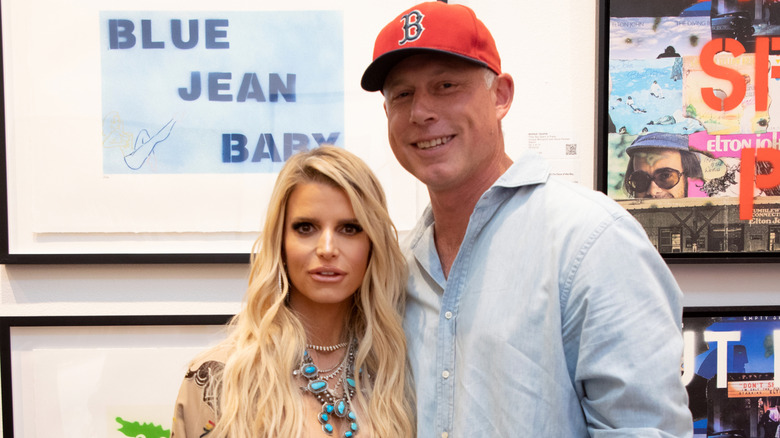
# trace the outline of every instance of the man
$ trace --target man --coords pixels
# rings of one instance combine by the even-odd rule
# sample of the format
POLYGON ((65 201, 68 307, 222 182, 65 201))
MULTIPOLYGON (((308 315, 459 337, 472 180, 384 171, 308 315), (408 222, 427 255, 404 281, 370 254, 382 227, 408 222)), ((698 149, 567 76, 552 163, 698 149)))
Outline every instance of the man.
POLYGON ((657 98, 662 99, 664 98, 663 93, 663 91, 661 87, 657 82, 658 81, 654 80, 650 88, 650 95, 657 98))
POLYGON ((694 152, 689 151, 688 135, 657 132, 638 136, 626 149, 626 153, 630 156, 624 179, 624 188, 631 197, 640 198, 682 198, 688 196, 689 179, 702 179, 703 175, 700 163, 694 152))
POLYGON ((500 60, 492 36, 471 10, 463 6, 428 1, 404 12, 381 31, 375 43, 374 58, 360 82, 365 90, 383 92, 390 146, 401 165, 428 186, 431 204, 405 244, 410 269, 409 292, 405 323, 417 393, 418 437, 480 437, 691 436, 692 422, 680 376, 681 347, 681 293, 668 269, 633 218, 605 196, 549 176, 549 168, 532 154, 515 163, 505 154, 501 122, 513 102, 513 77, 501 71, 500 60))

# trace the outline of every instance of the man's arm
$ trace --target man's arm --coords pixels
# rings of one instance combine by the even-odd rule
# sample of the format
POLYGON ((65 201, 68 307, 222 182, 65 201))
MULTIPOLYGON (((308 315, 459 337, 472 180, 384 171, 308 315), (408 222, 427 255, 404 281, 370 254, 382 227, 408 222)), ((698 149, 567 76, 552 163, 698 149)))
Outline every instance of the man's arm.
POLYGON ((565 302, 563 306, 562 327, 569 371, 579 395, 592 437, 692 437, 692 419, 687 404, 687 394, 680 378, 683 341, 681 332, 682 294, 666 264, 647 239, 645 232, 629 214, 618 216, 594 235, 564 280, 565 302))

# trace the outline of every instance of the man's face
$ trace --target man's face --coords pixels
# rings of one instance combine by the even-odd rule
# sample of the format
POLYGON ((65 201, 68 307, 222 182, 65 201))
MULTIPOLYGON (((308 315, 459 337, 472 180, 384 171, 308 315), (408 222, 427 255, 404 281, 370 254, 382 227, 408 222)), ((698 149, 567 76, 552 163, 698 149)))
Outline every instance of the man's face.
POLYGON ((664 149, 652 150, 638 151, 633 154, 634 172, 631 176, 631 180, 637 182, 638 187, 635 198, 682 198, 686 196, 686 178, 683 174, 680 151, 664 149), (646 190, 642 190, 646 184, 646 190))
MULTIPOLYGON (((469 184, 478 185, 501 174, 495 175, 495 168, 504 156, 503 141, 500 131, 500 122, 510 105, 501 106, 507 93, 500 94, 498 100, 496 91, 498 82, 507 83, 506 78, 497 78, 489 89, 486 84, 485 69, 474 64, 449 55, 436 55, 424 54, 410 56, 395 66, 387 76, 383 90, 385 111, 388 119, 388 132, 389 142, 399 163, 433 191, 455 190, 469 184)), ((510 76, 509 89, 513 91, 510 76)))

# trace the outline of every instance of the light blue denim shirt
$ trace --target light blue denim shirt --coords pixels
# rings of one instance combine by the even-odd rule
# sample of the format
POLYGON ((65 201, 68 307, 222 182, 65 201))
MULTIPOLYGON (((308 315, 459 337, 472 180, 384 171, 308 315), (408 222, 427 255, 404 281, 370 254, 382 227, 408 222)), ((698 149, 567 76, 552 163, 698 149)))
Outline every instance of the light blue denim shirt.
POLYGON ((433 239, 433 219, 430 207, 404 243, 411 273, 405 323, 418 400, 418 437, 547 437, 692 437, 692 421, 680 372, 683 344, 681 332, 682 294, 669 270, 633 217, 604 195, 550 176, 547 164, 530 154, 513 165, 481 198, 472 213, 465 237, 446 280, 443 273, 433 239))

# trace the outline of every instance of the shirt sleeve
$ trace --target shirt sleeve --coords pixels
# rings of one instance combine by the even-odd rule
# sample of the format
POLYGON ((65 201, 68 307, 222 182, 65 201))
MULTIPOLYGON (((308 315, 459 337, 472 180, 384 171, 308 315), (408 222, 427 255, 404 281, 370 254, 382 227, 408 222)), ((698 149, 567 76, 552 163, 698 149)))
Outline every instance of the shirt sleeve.
POLYGON ((211 361, 206 361, 196 365, 187 372, 181 385, 175 404, 171 434, 171 438, 200 438, 208 436, 215 426, 217 414, 219 387, 219 378, 224 367, 223 362, 211 361))
POLYGON ((591 437, 692 437, 692 419, 688 406, 687 393, 681 379, 681 362, 683 350, 682 325, 682 293, 664 261, 649 241, 644 229, 628 214, 615 216, 601 225, 583 247, 565 282, 568 293, 562 318, 567 364, 581 402, 591 437))

